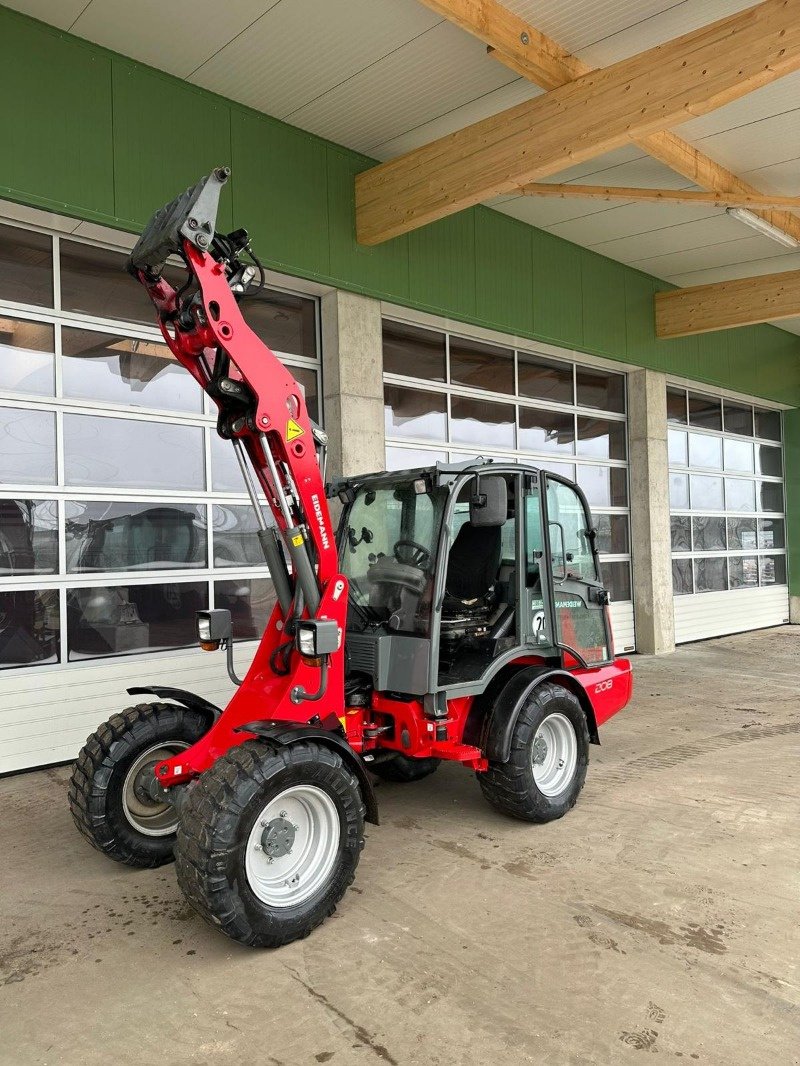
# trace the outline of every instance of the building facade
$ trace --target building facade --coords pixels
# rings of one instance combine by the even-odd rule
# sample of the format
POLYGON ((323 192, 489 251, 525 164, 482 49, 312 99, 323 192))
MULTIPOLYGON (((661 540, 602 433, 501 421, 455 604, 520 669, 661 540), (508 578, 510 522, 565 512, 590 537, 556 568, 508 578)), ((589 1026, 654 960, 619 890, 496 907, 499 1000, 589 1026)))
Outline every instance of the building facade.
POLYGON ((681 642, 785 622, 800 612, 800 340, 767 325, 669 341, 655 340, 652 300, 664 283, 486 208, 476 208, 372 249, 354 242, 353 177, 373 161, 0 7, 0 27, 8 54, 0 201, 0 773, 70 759, 96 724, 127 702, 126 687, 150 683, 181 685, 221 702, 231 691, 220 661, 193 648, 195 610, 227 605, 233 613, 239 666, 245 666, 273 600, 233 451, 216 436, 211 408, 162 343, 146 295, 124 272, 125 252, 152 211, 217 164, 230 162, 234 174, 221 211, 220 227, 247 226, 269 271, 268 286, 246 310, 250 324, 297 374, 312 412, 330 432, 332 470, 398 469, 479 455, 529 462, 573 477, 585 490, 595 514, 618 651, 666 652, 681 642), (50 73, 46 92, 37 79, 43 63, 50 73))

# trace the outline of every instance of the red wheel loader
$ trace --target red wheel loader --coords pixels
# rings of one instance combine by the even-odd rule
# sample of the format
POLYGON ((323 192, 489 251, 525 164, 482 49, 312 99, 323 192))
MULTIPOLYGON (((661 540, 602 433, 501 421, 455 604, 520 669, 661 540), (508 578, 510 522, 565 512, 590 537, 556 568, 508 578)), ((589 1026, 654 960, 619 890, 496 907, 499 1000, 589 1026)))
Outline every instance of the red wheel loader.
POLYGON ((197 641, 206 650, 224 649, 235 692, 224 711, 194 693, 165 686, 127 691, 150 698, 115 714, 86 741, 70 779, 70 805, 76 825, 89 842, 111 858, 135 867, 155 867, 175 859, 179 886, 198 913, 233 939, 254 946, 276 947, 307 935, 331 913, 353 880, 364 842, 364 821, 379 823, 371 776, 408 783, 433 773, 445 759, 472 769, 489 804, 514 818, 543 823, 563 816, 577 801, 600 725, 628 703, 632 685, 630 662, 615 658, 590 511, 581 490, 569 481, 525 464, 481 461, 334 478, 325 485, 326 434, 308 418, 301 386, 247 324, 240 306, 265 280, 246 231, 216 232, 217 200, 230 171, 221 167, 155 214, 130 256, 129 271, 148 291, 167 345, 218 408, 218 433, 234 447, 260 528, 258 535, 276 594, 275 606, 246 677, 234 674, 230 612, 203 610, 197 616, 197 641), (180 258, 187 276, 177 291, 164 278, 165 262, 180 258), (342 514, 335 532, 328 500, 337 500, 342 514))

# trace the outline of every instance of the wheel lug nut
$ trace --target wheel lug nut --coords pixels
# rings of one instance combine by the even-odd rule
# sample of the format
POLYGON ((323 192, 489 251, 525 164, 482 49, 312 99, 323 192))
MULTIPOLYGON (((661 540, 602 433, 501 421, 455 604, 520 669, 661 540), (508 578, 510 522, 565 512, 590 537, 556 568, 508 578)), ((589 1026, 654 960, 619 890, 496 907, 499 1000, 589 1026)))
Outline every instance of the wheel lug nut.
POLYGON ((279 815, 281 818, 286 818, 286 811, 281 811, 280 810, 279 815))
POLYGON ((254 846, 254 850, 257 851, 262 851, 262 847, 259 843, 254 846))

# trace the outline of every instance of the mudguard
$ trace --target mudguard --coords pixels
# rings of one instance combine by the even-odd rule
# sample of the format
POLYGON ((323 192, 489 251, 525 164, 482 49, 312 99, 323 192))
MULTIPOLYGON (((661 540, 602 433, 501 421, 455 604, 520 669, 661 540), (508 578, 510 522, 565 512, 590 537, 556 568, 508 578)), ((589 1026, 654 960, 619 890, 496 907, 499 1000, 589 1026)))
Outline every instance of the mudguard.
POLYGON ((558 683, 578 697, 586 716, 591 743, 599 744, 599 737, 594 711, 586 691, 573 675, 564 670, 547 667, 526 667, 516 672, 497 695, 487 716, 483 747, 488 761, 503 763, 509 761, 513 732, 521 710, 533 690, 540 684, 546 681, 558 683))
POLYGON ((164 686, 144 686, 127 688, 129 695, 151 694, 160 698, 169 699, 189 709, 196 710, 206 717, 208 729, 212 726, 222 714, 221 709, 203 698, 186 690, 164 686))
POLYGON ((360 787, 366 810, 366 820, 375 825, 380 824, 377 803, 373 787, 366 769, 360 758, 343 737, 325 727, 287 721, 269 720, 250 722, 236 728, 236 732, 248 732, 281 746, 287 746, 302 740, 315 740, 335 750, 356 776, 360 787))

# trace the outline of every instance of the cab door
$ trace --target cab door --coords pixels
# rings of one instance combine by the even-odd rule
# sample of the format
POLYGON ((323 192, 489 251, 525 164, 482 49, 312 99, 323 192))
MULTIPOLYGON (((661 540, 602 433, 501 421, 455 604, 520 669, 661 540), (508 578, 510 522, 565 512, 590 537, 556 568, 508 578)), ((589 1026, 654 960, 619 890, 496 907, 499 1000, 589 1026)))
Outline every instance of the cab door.
POLYGON ((564 651, 572 652, 579 663, 593 666, 612 661, 611 639, 606 607, 608 596, 601 582, 591 515, 584 497, 575 486, 551 474, 545 474, 545 509, 548 554, 551 561, 551 582, 557 643, 564 651))

